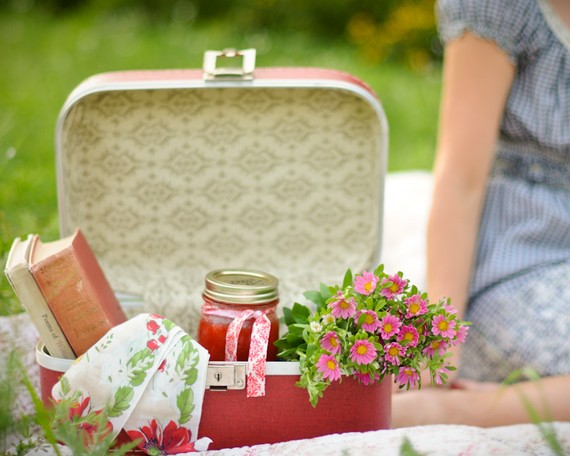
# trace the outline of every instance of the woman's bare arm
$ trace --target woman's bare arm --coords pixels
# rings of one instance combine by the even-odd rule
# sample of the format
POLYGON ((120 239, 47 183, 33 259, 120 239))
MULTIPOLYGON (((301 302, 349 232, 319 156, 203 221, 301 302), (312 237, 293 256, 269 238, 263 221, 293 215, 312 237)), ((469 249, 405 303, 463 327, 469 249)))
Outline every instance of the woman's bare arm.
POLYGON ((468 286, 474 255, 480 216, 484 198, 486 185, 494 154, 495 145, 505 104, 515 72, 515 68, 506 53, 494 43, 466 32, 462 37, 446 45, 444 61, 443 88, 436 160, 434 170, 434 194, 428 224, 427 257, 428 291, 431 298, 449 297, 462 317, 466 307, 468 286))

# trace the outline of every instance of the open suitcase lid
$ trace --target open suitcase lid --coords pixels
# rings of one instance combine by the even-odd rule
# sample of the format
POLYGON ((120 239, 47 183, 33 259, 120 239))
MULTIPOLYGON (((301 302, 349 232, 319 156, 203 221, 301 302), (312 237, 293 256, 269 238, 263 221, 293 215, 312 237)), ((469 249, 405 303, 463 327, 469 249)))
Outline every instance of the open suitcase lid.
POLYGON ((204 70, 129 71, 97 75, 83 82, 70 94, 60 114, 56 134, 56 157, 60 227, 62 237, 80 227, 92 246, 113 288, 119 293, 142 298, 144 310, 162 313, 193 333, 199 318, 204 277, 208 271, 220 268, 246 268, 266 271, 279 278, 281 303, 288 306, 302 298, 302 291, 317 288, 320 282, 340 281, 348 266, 358 273, 379 263, 382 228, 384 178, 386 170, 388 135, 387 122, 380 102, 366 85, 349 74, 331 70, 304 68, 254 68, 255 51, 206 52, 204 70), (222 56, 243 58, 239 68, 218 68, 216 60, 222 56))

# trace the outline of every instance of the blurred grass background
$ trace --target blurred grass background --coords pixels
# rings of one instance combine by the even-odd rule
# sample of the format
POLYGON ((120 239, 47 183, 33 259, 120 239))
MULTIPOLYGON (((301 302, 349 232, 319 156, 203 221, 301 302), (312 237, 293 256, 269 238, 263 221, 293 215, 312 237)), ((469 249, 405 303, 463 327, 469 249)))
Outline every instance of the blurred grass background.
MULTIPOLYGON (((129 69, 201 68, 204 49, 257 48, 257 66, 311 66, 332 68, 349 72, 366 81, 380 97, 387 115, 390 131, 389 170, 430 169, 433 161, 441 74, 441 53, 437 38, 432 0, 253 0, 43 0, 1 0, 0 5, 0 261, 3 267, 13 238, 34 232, 49 240, 59 237, 54 160, 54 133, 57 116, 68 94, 84 78, 100 72, 129 69)), ((22 311, 2 273, 0 279, 0 316, 22 311)))

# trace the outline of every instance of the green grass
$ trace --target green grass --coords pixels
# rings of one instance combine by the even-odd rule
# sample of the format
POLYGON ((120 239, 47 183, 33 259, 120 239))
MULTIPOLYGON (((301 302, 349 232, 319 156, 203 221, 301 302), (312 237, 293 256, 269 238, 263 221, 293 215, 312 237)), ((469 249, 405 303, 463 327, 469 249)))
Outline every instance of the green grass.
MULTIPOLYGON (((440 86, 440 70, 438 66, 419 73, 395 64, 374 64, 365 60, 356 49, 340 37, 337 41, 322 40, 299 33, 285 33, 268 30, 243 31, 238 24, 225 22, 197 23, 191 25, 174 22, 158 24, 149 22, 134 12, 118 14, 84 12, 64 15, 55 19, 39 12, 23 13, 10 13, 0 12, 0 255, 2 266, 13 238, 37 232, 47 239, 58 237, 58 227, 54 158, 54 129, 59 110, 70 91, 83 79, 98 72, 127 69, 201 68, 203 50, 211 49, 256 47, 258 51, 257 66, 313 66, 334 68, 352 73, 370 84, 381 99, 390 124, 390 170, 428 169, 432 166, 440 86)), ((2 273, 0 283, 0 315, 13 313, 21 310, 2 273)))

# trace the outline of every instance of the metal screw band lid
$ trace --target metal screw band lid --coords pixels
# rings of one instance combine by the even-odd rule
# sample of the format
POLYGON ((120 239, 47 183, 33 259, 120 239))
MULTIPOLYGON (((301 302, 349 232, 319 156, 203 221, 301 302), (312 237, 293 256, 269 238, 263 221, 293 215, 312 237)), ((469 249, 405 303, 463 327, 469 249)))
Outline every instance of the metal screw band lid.
POLYGON ((205 285, 204 296, 219 302, 233 304, 261 304, 273 301, 278 298, 278 279, 272 275, 261 271, 245 269, 220 269, 209 272, 206 276, 205 285))

